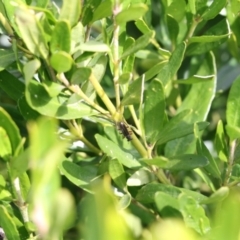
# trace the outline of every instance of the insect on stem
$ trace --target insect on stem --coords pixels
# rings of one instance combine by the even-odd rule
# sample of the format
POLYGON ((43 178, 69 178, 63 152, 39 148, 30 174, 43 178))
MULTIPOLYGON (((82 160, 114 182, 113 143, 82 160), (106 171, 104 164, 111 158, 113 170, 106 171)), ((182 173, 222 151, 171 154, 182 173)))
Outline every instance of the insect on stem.
POLYGON ((124 138, 125 136, 127 140, 130 141, 132 140, 131 133, 132 135, 132 131, 129 131, 128 127, 125 123, 121 121, 122 122, 118 122, 117 125, 118 129, 121 133, 121 135, 122 133, 124 138))

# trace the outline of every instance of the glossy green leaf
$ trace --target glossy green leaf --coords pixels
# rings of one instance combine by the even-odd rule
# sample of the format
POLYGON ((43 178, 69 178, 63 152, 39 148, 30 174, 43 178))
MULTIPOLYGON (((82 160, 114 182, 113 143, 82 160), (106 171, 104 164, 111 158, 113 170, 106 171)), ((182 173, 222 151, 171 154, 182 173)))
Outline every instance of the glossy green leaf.
POLYGON ((99 113, 94 110, 82 102, 83 101, 78 100, 74 102, 68 102, 69 97, 60 95, 56 97, 50 97, 42 85, 36 81, 31 80, 28 85, 26 89, 26 97, 27 101, 31 108, 44 115, 61 119, 73 119, 80 118, 92 115, 96 115, 99 113))
POLYGON ((151 29, 147 26, 146 22, 142 19, 137 19, 135 22, 135 24, 140 31, 144 34, 145 34, 151 31, 151 29))
POLYGON ((183 18, 185 14, 185 10, 186 2, 183 0, 174 0, 176 1, 171 1, 168 6, 167 5, 166 12, 167 14, 172 16, 177 21, 181 21, 183 18))
POLYGON ((126 84, 130 82, 128 81, 130 81, 132 77, 132 73, 130 72, 126 72, 120 76, 118 82, 119 80, 119 84, 126 84))
POLYGON ((154 144, 157 139, 159 132, 162 130, 164 122, 165 106, 165 98, 163 86, 161 82, 157 80, 154 79, 150 84, 144 94, 145 99, 144 100, 144 107, 143 111, 144 113, 144 117, 143 121, 145 134, 146 139, 149 144, 154 144))
POLYGON ((127 180, 127 185, 130 186, 140 186, 146 184, 155 180, 155 177, 153 173, 146 169, 140 169, 132 174, 127 180))
POLYGON ((171 15, 167 15, 167 24, 168 28, 169 36, 173 43, 176 44, 177 37, 179 33, 179 26, 177 20, 171 15))
POLYGON ((129 168, 136 168, 141 166, 141 165, 131 154, 124 151, 116 144, 106 138, 102 137, 102 136, 97 134, 95 137, 99 146, 103 152, 112 158, 114 158, 118 159, 120 163, 129 168))
POLYGON ((160 62, 154 66, 144 74, 140 77, 134 81, 130 84, 127 92, 121 102, 122 105, 130 105, 138 103, 140 103, 141 96, 143 91, 143 82, 149 80, 159 73, 164 66, 165 66, 166 62, 160 62))
POLYGON ((185 194, 184 194, 179 197, 179 200, 180 210, 183 216, 185 224, 189 227, 193 228, 197 232, 202 235, 208 233, 211 229, 209 220, 205 214, 204 208, 193 198, 192 197, 185 194))
POLYGON ((227 134, 232 142, 234 140, 240 138, 240 128, 235 126, 227 125, 226 124, 226 128, 225 126, 227 134))
POLYGON ((50 63, 53 68, 59 73, 66 72, 70 70, 72 66, 73 62, 71 55, 63 51, 60 51, 53 53, 50 59, 50 63))
POLYGON ((227 0, 214 0, 209 7, 207 7, 204 13, 203 13, 201 17, 205 20, 209 20, 212 19, 218 15, 222 9, 226 6, 227 2, 227 0))
MULTIPOLYGON (((213 99, 215 95, 216 81, 216 77, 213 81, 209 81, 202 83, 194 84, 178 110, 180 112, 186 109, 192 109, 192 113, 185 118, 185 122, 188 124, 192 124, 196 122, 205 120, 207 116, 213 99), (196 100, 196 96, 201 96, 201 104, 196 100)), ((167 157, 176 155, 180 155, 188 153, 193 153, 195 148, 195 144, 194 135, 188 135, 188 136, 168 142, 165 149, 165 153, 167 157)), ((216 72, 215 61, 213 54, 209 53, 211 54, 206 55, 204 60, 197 74, 200 75, 214 75, 216 76, 216 72)))
POLYGON ((196 41, 201 40, 201 42, 194 42, 189 45, 186 52, 187 55, 202 54, 208 52, 213 49, 217 47, 228 39, 228 37, 230 34, 229 26, 227 21, 224 17, 224 19, 220 21, 216 24, 214 25, 205 32, 203 36, 196 37, 193 38, 193 41, 196 41), (216 39, 219 38, 218 40, 216 39))
POLYGON ((21 240, 20 236, 15 223, 14 222, 12 215, 11 217, 7 210, 5 206, 4 208, 4 205, 0 205, 0 216, 1 216, 0 220, 0 224, 2 228, 3 228, 7 239, 16 240, 21 240))
POLYGON ((164 87, 168 84, 169 84, 169 81, 173 79, 178 70, 182 63, 186 48, 186 44, 184 41, 183 43, 179 44, 174 51, 171 56, 168 63, 162 68, 157 76, 158 79, 163 83, 164 87))
POLYGON ((201 204, 210 204, 223 201, 229 194, 229 188, 225 186, 224 186, 220 188, 215 192, 207 199, 202 201, 201 204))
POLYGON ((196 14, 196 3, 197 5, 196 0, 189 0, 188 3, 189 8, 191 13, 194 15, 196 14))
POLYGON ((229 35, 229 33, 222 35, 206 35, 195 37, 194 36, 189 39, 189 44, 192 43, 196 42, 205 43, 218 41, 224 38, 227 38, 229 35))
POLYGON ((33 78, 35 73, 36 73, 36 71, 40 68, 41 64, 41 62, 37 59, 36 58, 26 63, 23 68, 23 72, 25 77, 25 81, 27 82, 33 78))
POLYGON ((50 45, 50 49, 52 53, 54 53, 60 51, 64 51, 68 53, 70 52, 71 46, 71 39, 70 26, 68 22, 66 21, 59 21, 55 26, 55 27, 52 33, 50 45))
POLYGON ((212 81, 214 80, 214 76, 213 75, 207 76, 199 76, 195 75, 193 76, 183 80, 179 79, 175 81, 174 82, 178 84, 192 84, 199 83, 207 81, 212 81))
POLYGON ((118 210, 123 210, 127 208, 131 203, 131 201, 132 199, 130 194, 128 193, 124 195, 123 195, 119 201, 118 204, 118 210))
POLYGON ((148 8, 145 4, 140 3, 138 4, 129 5, 131 6, 127 9, 122 10, 121 12, 117 14, 115 19, 116 19, 117 24, 119 25, 126 22, 136 20, 140 18, 147 12, 148 8))
POLYGON ((173 216, 179 217, 180 214, 178 213, 179 207, 179 205, 178 200, 170 195, 163 192, 157 192, 154 197, 157 208, 160 213, 162 217, 175 217, 173 216))
POLYGON ((218 179, 221 179, 221 173, 220 171, 217 163, 208 149, 205 145, 202 140, 198 139, 197 144, 197 154, 203 156, 207 158, 209 162, 209 165, 204 168, 208 174, 208 175, 218 179))
POLYGON ((231 126, 240 128, 240 100, 239 91, 238 91, 240 87, 240 77, 238 77, 234 82, 231 87, 227 102, 227 109, 226 114, 227 120, 227 124, 231 126))
POLYGON ((29 120, 36 120, 40 115, 39 113, 31 108, 27 102, 26 98, 24 97, 26 96, 23 96, 19 98, 17 104, 18 104, 18 108, 21 114, 24 118, 24 119, 29 120))
POLYGON ((191 170, 195 168, 200 168, 205 166, 209 163, 206 157, 200 156, 201 155, 189 154, 185 154, 187 155, 175 156, 171 157, 167 163, 167 164, 163 166, 163 169, 167 169, 171 171, 179 171, 183 170, 186 171, 191 170))
POLYGON ((154 32, 150 32, 148 33, 147 33, 137 39, 133 45, 132 45, 124 51, 121 57, 121 59, 123 59, 132 54, 137 52, 138 50, 142 49, 148 45, 153 37, 154 37, 154 32))
POLYGON ((0 49, 0 71, 4 70, 5 68, 15 61, 16 61, 15 54, 11 49, 0 49))
POLYGON ((78 50, 80 50, 90 52, 109 52, 110 50, 109 46, 107 44, 95 41, 89 41, 87 42, 82 44, 77 47, 76 47, 75 51, 78 50))
POLYGON ((111 159, 109 162, 109 173, 111 177, 117 186, 121 188, 123 190, 126 185, 126 177, 123 166, 122 165, 119 161, 120 160, 115 159, 111 159))
POLYGON ((169 160, 166 158, 162 156, 157 156, 159 157, 155 157, 151 159, 141 159, 142 162, 147 163, 145 164, 152 166, 152 165, 154 166, 158 166, 156 167, 162 168, 167 165, 167 164, 169 160))
POLYGON ((65 0, 63 1, 63 5, 60 12, 60 20, 65 20, 69 21, 70 25, 73 26, 77 23, 80 17, 81 11, 81 1, 75 0, 71 0, 71 4, 69 4, 69 1, 65 0))
POLYGON ((6 161, 8 160, 9 156, 11 156, 12 151, 11 147, 11 143, 6 131, 5 132, 4 128, 0 127, 0 157, 4 159, 6 161))
POLYGON ((92 72, 92 70, 88 68, 78 68, 73 74, 71 79, 71 83, 74 84, 80 84, 84 82, 89 79, 90 76, 92 72))
POLYGON ((0 107, 0 127, 2 127, 5 131, 11 143, 11 151, 12 149, 11 155, 14 155, 15 153, 18 149, 21 143, 21 136, 19 130, 17 126, 14 122, 10 116, 4 109, 0 107))
MULTIPOLYGON (((191 110, 186 109, 175 116, 165 125, 160 133, 159 132, 158 144, 162 144, 178 138, 181 138, 188 135, 193 133, 194 129, 194 123, 188 123, 187 120, 193 113, 191 110)), ((197 124, 200 130, 201 129, 202 130, 206 128, 209 124, 206 122, 198 122, 197 124)))
POLYGON ((94 9, 92 18, 91 23, 92 23, 103 18, 110 16, 112 13, 112 6, 113 2, 111 0, 107 0, 102 2, 96 7, 98 8, 94 9))
POLYGON ((93 179, 97 176, 97 168, 94 166, 79 166, 76 164, 72 162, 68 161, 63 161, 60 167, 61 173, 66 176, 69 180, 77 186, 81 187, 85 189, 89 189, 89 186, 88 186, 93 179))
POLYGON ((7 71, 5 70, 0 72, 0 86, 12 99, 16 101, 24 94, 25 86, 23 82, 22 82, 14 76, 7 71))
POLYGON ((154 197, 157 191, 158 192, 163 192, 175 198, 178 198, 181 193, 184 193, 200 202, 208 198, 197 192, 182 188, 177 187, 170 185, 163 184, 159 183, 150 183, 146 185, 139 190, 137 195, 135 200, 140 201, 140 202, 146 204, 155 202, 154 201, 154 197))
POLYGON ((221 120, 219 120, 217 127, 215 138, 214 144, 218 155, 219 159, 225 162, 227 162, 228 158, 228 151, 226 143, 226 136, 224 132, 223 124, 221 120))
POLYGON ((29 50, 35 55, 39 57, 41 56, 45 59, 47 59, 49 52, 46 40, 44 36, 44 33, 42 28, 36 17, 28 10, 23 8, 18 8, 15 14, 16 18, 16 22, 18 26, 22 38, 29 50))

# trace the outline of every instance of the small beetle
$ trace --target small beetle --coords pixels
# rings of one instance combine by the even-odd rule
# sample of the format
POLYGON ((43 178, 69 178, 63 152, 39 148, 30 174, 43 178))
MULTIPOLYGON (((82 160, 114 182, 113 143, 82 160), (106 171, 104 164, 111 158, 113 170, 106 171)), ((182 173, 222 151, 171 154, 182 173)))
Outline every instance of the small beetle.
POLYGON ((128 128, 124 122, 118 122, 117 124, 118 130, 122 133, 124 137, 126 137, 127 140, 130 141, 132 140, 131 133, 132 135, 132 131, 129 131, 128 128))

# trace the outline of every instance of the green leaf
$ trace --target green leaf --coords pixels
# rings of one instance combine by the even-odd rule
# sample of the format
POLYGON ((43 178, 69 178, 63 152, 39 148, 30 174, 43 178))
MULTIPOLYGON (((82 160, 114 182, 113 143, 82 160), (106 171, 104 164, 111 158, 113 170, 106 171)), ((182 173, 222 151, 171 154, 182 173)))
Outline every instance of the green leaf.
POLYGON ((18 104, 18 108, 21 114, 24 118, 24 119, 29 120, 36 120, 40 115, 39 113, 31 108, 27 102, 26 98, 24 97, 26 96, 23 96, 19 98, 17 104, 18 104))
POLYGON ((11 155, 14 155, 18 149, 20 145, 22 140, 21 137, 19 130, 17 126, 14 122, 10 116, 4 109, 0 107, 0 127, 2 127, 5 131, 11 143, 11 151, 12 149, 11 155))
POLYGON ((140 31, 144 34, 145 34, 151 31, 151 29, 147 26, 146 22, 142 19, 137 19, 135 22, 135 24, 140 31))
POLYGON ((135 172, 128 178, 127 183, 128 186, 140 186, 153 181, 155 180, 155 177, 153 173, 146 169, 141 169, 135 172))
POLYGON ((110 50, 109 46, 107 44, 95 41, 89 41, 85 43, 83 43, 77 47, 76 46, 75 51, 82 50, 82 51, 91 52, 109 52, 110 50))
POLYGON ((228 160, 228 151, 227 146, 225 140, 226 142, 226 136, 224 132, 223 124, 221 120, 219 120, 217 127, 215 138, 214 144, 218 155, 219 159, 225 162, 229 161, 228 160))
POLYGON ((112 13, 112 6, 113 2, 111 0, 107 0, 102 2, 97 6, 96 10, 95 8, 94 10, 91 22, 92 23, 103 18, 105 18, 111 15, 112 13))
POLYGON ((21 240, 21 239, 16 226, 13 219, 8 212, 6 208, 2 205, 0 205, 0 216, 1 216, 0 220, 0 224, 2 228, 3 228, 7 239, 16 240, 21 240))
POLYGON ((73 74, 71 79, 71 83, 74 84, 80 84, 84 82, 89 79, 90 76, 92 72, 93 71, 89 68, 85 68, 81 67, 83 68, 78 68, 73 74))
POLYGON ((234 82, 231 87, 228 98, 227 103, 227 108, 226 112, 227 124, 233 127, 235 127, 240 128, 240 98, 239 94, 240 82, 240 77, 238 77, 234 82))
POLYGON ((79 166, 76 164, 72 162, 68 161, 63 161, 60 167, 61 173, 67 177, 72 183, 79 187, 83 188, 84 190, 88 190, 90 182, 97 176, 97 168, 94 166, 79 166))
POLYGON ((180 21, 182 20, 185 15, 185 10, 186 2, 183 0, 174 0, 176 1, 171 1, 169 5, 168 7, 167 5, 166 12, 169 16, 170 15, 179 22, 180 21))
POLYGON ((118 204, 118 210, 121 210, 119 211, 126 209, 131 203, 131 199, 132 201, 131 195, 128 193, 124 195, 123 196, 119 201, 118 204))
POLYGON ((208 20, 212 19, 218 15, 222 9, 226 6, 227 2, 227 0, 214 0, 210 6, 206 8, 205 12, 201 16, 203 20, 208 20))
POLYGON ((224 19, 220 21, 216 24, 211 27, 205 32, 203 36, 198 37, 194 37, 193 39, 193 43, 190 44, 187 49, 186 53, 187 55, 191 55, 202 54, 208 52, 213 49, 217 47, 227 40, 229 35, 231 34, 230 31, 227 20, 224 17, 224 19), (201 43, 196 41, 201 40, 201 43))
POLYGON ((199 155, 189 154, 185 154, 187 155, 175 156, 171 157, 167 163, 167 164, 162 167, 163 169, 167 169, 171 171, 179 171, 183 170, 186 171, 191 170, 195 168, 200 168, 205 166, 209 163, 207 159, 207 158, 204 157, 199 155))
POLYGON ((52 53, 54 53, 60 51, 64 51, 68 53, 70 52, 71 46, 71 39, 70 26, 68 22, 66 21, 59 21, 55 26, 55 27, 52 33, 50 45, 50 49, 52 53))
POLYGON ((59 73, 66 72, 70 70, 72 66, 73 62, 73 60, 70 54, 67 53, 62 51, 58 51, 58 52, 53 53, 50 59, 50 63, 53 68, 59 73))
POLYGON ((111 177, 115 183, 116 185, 122 189, 124 189, 126 185, 126 177, 124 169, 122 165, 119 161, 118 159, 111 159, 109 162, 109 173, 111 177))
POLYGON ((234 126, 228 125, 226 125, 226 131, 230 139, 230 141, 232 141, 236 139, 240 138, 240 128, 234 126))
POLYGON ((133 4, 127 9, 122 10, 121 12, 117 14, 115 20, 116 18, 116 23, 119 25, 126 22, 136 20, 142 17, 147 12, 148 8, 145 4, 140 3, 138 4, 133 4))
POLYGON ((152 165, 158 166, 158 167, 172 171, 186 171, 191 170, 195 168, 198 168, 206 166, 208 163, 208 161, 206 157, 198 155, 192 154, 185 154, 187 155, 175 156, 174 156, 168 159, 160 156, 152 159, 143 159, 142 161, 151 166, 152 165))
POLYGON ((138 103, 140 103, 141 96, 143 91, 143 81, 147 81, 151 79, 161 71, 161 69, 165 66, 166 62, 161 62, 157 64, 153 66, 153 67, 140 77, 134 81, 130 84, 127 92, 121 102, 122 105, 130 105, 138 103))
POLYGON ((208 76, 199 76, 196 75, 192 76, 186 79, 180 80, 182 79, 179 79, 175 81, 174 82, 174 83, 181 84, 192 84, 199 83, 207 81, 213 81, 215 76, 212 75, 208 76))
POLYGON ((23 68, 23 72, 25 77, 25 81, 27 82, 33 78, 35 73, 36 73, 36 71, 40 68, 41 64, 41 62, 37 59, 36 58, 26 63, 23 68))
POLYGON ((229 194, 229 188, 224 186, 220 188, 215 192, 207 199, 202 201, 201 204, 210 204, 218 202, 222 202, 229 194))
POLYGON ((196 42, 203 43, 213 42, 218 41, 224 38, 227 38, 229 35, 229 33, 225 33, 227 34, 219 35, 206 35, 194 37, 191 37, 189 40, 189 44, 196 42))
POLYGON ((23 8, 18 8, 15 14, 16 18, 16 22, 18 26, 22 38, 29 50, 35 55, 39 57, 41 56, 45 59, 47 59, 49 52, 47 43, 45 38, 44 37, 44 33, 42 28, 36 17, 28 10, 23 8))
POLYGON ((211 230, 210 226, 210 222, 208 218, 206 217, 204 209, 194 198, 185 194, 183 194, 179 197, 178 201, 179 199, 180 210, 183 216, 185 224, 189 227, 193 228, 197 232, 202 235, 207 233, 211 230))
POLYGON ((173 43, 176 44, 177 37, 179 32, 179 26, 177 20, 171 15, 167 15, 167 24, 168 28, 169 36, 173 43))
MULTIPOLYGON (((178 113, 186 109, 192 109, 192 113, 188 115, 185 119, 186 124, 191 124, 196 122, 205 120, 207 116, 213 99, 215 95, 216 81, 216 77, 215 77, 214 81, 209 81, 192 85, 191 89, 181 105, 178 110, 178 113), (196 96, 201 96, 201 104, 196 100, 196 96)), ((188 136, 168 142, 165 149, 165 153, 167 157, 176 155, 180 155, 188 153, 193 153, 195 148, 195 144, 194 135, 188 135, 188 136)), ((216 75, 215 60, 213 54, 209 53, 211 54, 206 55, 204 60, 197 74, 200 75, 216 75)))
POLYGON ((144 48, 149 44, 151 40, 154 36, 154 32, 151 31, 151 32, 145 34, 137 39, 134 44, 127 48, 123 53, 121 57, 121 59, 123 59, 132 54, 137 52, 139 50, 144 48))
POLYGON ((11 74, 5 70, 0 72, 0 86, 13 100, 17 101, 24 93, 25 87, 24 83, 19 80, 11 74))
POLYGON ((26 90, 26 97, 27 101, 31 108, 32 108, 41 114, 44 115, 61 119, 73 119, 80 118, 92 115, 97 115, 98 113, 83 102, 79 100, 72 102, 68 102, 69 97, 61 95, 54 97, 50 97, 42 85, 36 81, 31 80, 28 84, 26 90))
POLYGON ((70 25, 73 26, 77 23, 80 17, 81 9, 81 2, 77 0, 71 0, 71 4, 69 4, 69 1, 65 0, 63 1, 63 5, 60 12, 60 20, 65 20, 69 21, 70 25))
MULTIPOLYGON (((158 142, 157 144, 159 145, 170 141, 179 138, 181 138, 190 134, 193 133, 194 129, 194 123, 187 123, 187 121, 193 113, 193 111, 186 109, 181 112, 175 116, 164 126, 162 130, 159 134, 158 142)), ((202 130, 206 128, 209 124, 206 122, 198 122, 197 124, 200 130, 201 129, 202 130)))
POLYGON ((157 76, 158 79, 163 83, 164 87, 173 79, 178 70, 182 63, 186 48, 186 43, 184 42, 180 44, 179 44, 174 51, 171 56, 168 63, 162 68, 157 76))
POLYGON ((221 173, 219 169, 218 165, 216 161, 213 157, 212 155, 201 139, 198 139, 197 144, 197 151, 198 155, 199 155, 203 156, 207 158, 209 162, 209 165, 204 168, 205 169, 209 176, 213 176, 214 178, 221 179, 221 173))
POLYGON ((2 158, 6 161, 8 160, 11 155, 12 151, 11 147, 11 143, 6 131, 5 132, 4 128, 0 127, 0 157, 2 158))
POLYGON ((159 132, 161 132, 164 123, 165 105, 165 99, 163 86, 161 82, 157 80, 154 79, 150 84, 145 92, 145 96, 144 107, 143 112, 144 110, 144 117, 143 121, 145 134, 146 139, 149 144, 154 144, 157 139, 159 132))
POLYGON ((136 195, 136 200, 139 201, 144 204, 153 203, 154 201, 154 197, 157 191, 158 192, 163 192, 175 198, 178 198, 181 193, 184 193, 200 202, 208 198, 197 192, 182 188, 177 187, 170 185, 163 184, 159 183, 150 183, 146 185, 139 190, 137 196, 136 195))
POLYGON ((136 168, 141 166, 141 165, 131 154, 124 151, 116 144, 106 138, 102 137, 102 136, 98 134, 95 136, 98 144, 102 151, 109 156, 114 159, 114 158, 118 159, 120 163, 129 168, 136 168))
MULTIPOLYGON (((13 51, 14 50, 8 49, 0 49, 0 71, 4 70, 7 67, 12 63, 15 61, 16 61, 15 54, 13 51)), ((20 53, 19 53, 20 54, 19 56, 23 55, 20 53)))
POLYGON ((178 213, 179 209, 179 204, 177 199, 171 196, 170 195, 163 192, 157 192, 155 195, 155 201, 157 208, 160 213, 162 217, 179 217, 180 214, 178 213))

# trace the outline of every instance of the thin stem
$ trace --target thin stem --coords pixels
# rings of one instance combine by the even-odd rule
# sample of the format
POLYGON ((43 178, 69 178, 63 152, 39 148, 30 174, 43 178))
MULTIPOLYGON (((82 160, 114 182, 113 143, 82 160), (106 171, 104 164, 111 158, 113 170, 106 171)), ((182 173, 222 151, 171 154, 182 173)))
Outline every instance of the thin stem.
POLYGON ((225 181, 224 180, 224 185, 228 185, 231 175, 234 161, 235 152, 237 144, 237 141, 235 140, 233 140, 230 145, 230 150, 228 164, 226 172, 225 181))
POLYGON ((71 85, 64 75, 63 73, 62 73, 57 76, 60 81, 71 91, 75 93, 81 97, 81 98, 85 100, 87 104, 88 104, 94 108, 101 113, 105 115, 107 114, 108 116, 108 112, 90 99, 90 98, 87 97, 78 85, 71 85))
POLYGON ((96 147, 85 138, 83 134, 81 126, 78 125, 75 120, 72 120, 72 125, 70 125, 67 123, 66 123, 69 127, 71 130, 74 126, 73 134, 74 132, 75 134, 81 142, 82 141, 90 150, 91 148, 92 152, 96 153, 98 155, 102 155, 102 151, 96 147))
POLYGON ((119 81, 118 83, 120 73, 119 62, 119 30, 120 28, 116 21, 116 16, 120 11, 120 7, 118 1, 115 1, 113 12, 114 27, 113 34, 113 63, 114 79, 113 77, 115 91, 116 103, 116 108, 119 109, 120 105, 120 90, 119 81))
POLYGON ((190 40, 188 39, 192 37, 195 30, 199 22, 201 22, 202 19, 199 17, 193 17, 193 20, 188 32, 185 38, 186 41, 190 40))
POLYGON ((138 118, 137 117, 135 110, 133 106, 134 105, 129 105, 128 107, 130 112, 135 124, 137 129, 140 134, 140 137, 142 135, 140 123, 138 118))
POLYGON ((103 89, 96 78, 92 73, 89 78, 89 80, 92 84, 97 93, 101 99, 104 103, 107 108, 112 116, 113 120, 116 122, 117 122, 121 121, 121 117, 122 118, 118 112, 117 112, 115 107, 112 103, 103 89))
POLYGON ((16 202, 15 202, 19 209, 23 218, 24 223, 28 223, 29 221, 28 207, 27 206, 23 197, 22 196, 20 184, 20 181, 18 177, 13 180, 13 185, 16 198, 16 202))

